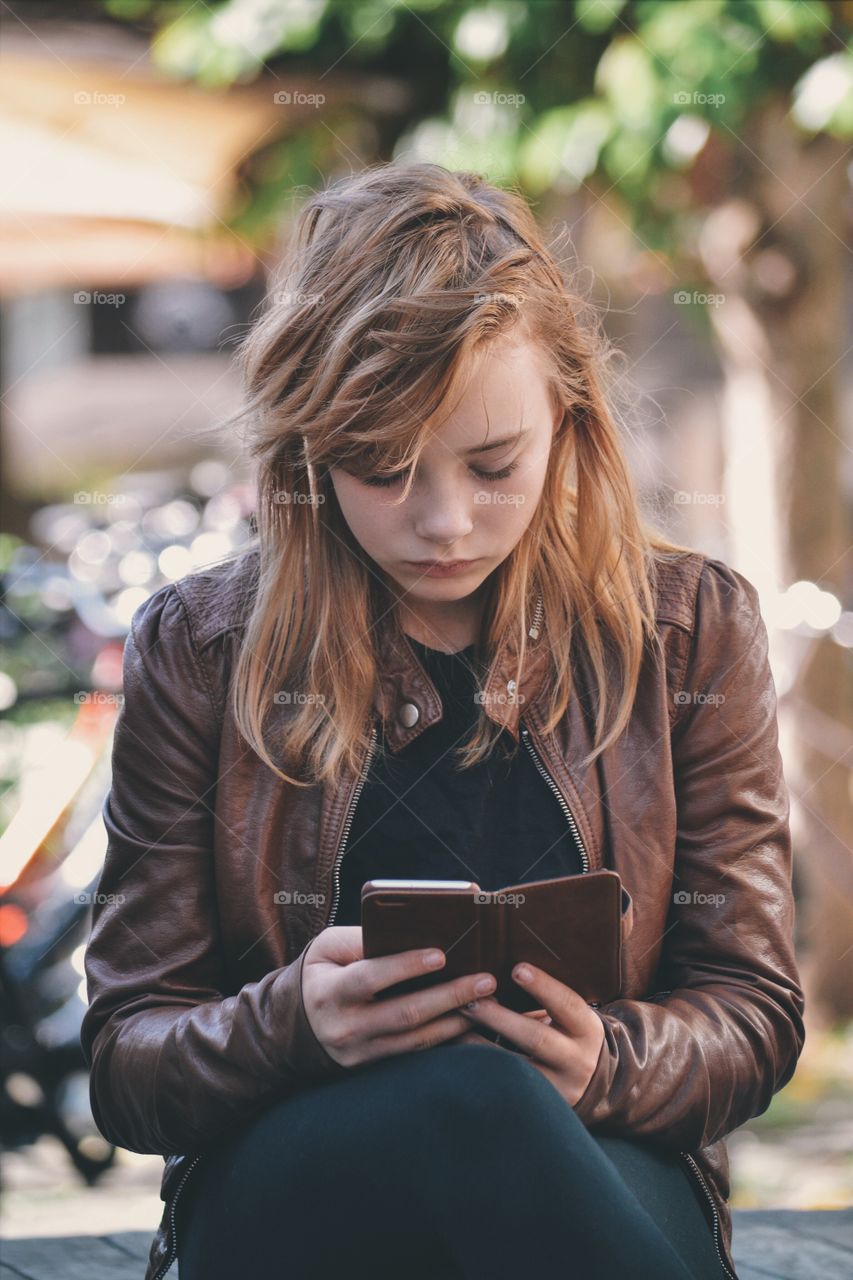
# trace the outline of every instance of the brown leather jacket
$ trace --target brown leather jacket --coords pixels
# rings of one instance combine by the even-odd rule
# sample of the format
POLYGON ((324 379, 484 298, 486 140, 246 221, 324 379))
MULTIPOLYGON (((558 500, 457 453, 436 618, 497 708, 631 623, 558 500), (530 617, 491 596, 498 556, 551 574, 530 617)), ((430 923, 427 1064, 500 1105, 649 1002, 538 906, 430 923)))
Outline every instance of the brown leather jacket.
MULTIPOLYGON (((578 657, 575 696, 556 731, 544 735, 538 698, 549 657, 547 630, 532 640, 521 688, 505 696, 514 664, 511 639, 497 653, 484 688, 486 712, 522 737, 580 834, 589 869, 615 868, 633 900, 634 927, 624 947, 622 996, 599 1009, 607 1033, 595 1071, 575 1110, 592 1131, 649 1139, 680 1155, 704 1205, 724 1266, 733 1275, 726 1134, 763 1111, 793 1073, 804 1041, 803 1000, 792 944, 794 916, 788 800, 778 748, 775 691, 767 659, 767 636, 753 585, 724 563, 692 552, 662 565, 656 595, 663 659, 648 651, 629 728, 591 767, 580 763, 591 746, 587 665, 578 657)), ((276 1097, 344 1071, 317 1042, 301 997, 301 964, 309 941, 335 918, 340 863, 368 760, 337 787, 298 788, 282 784, 246 747, 226 706, 226 692, 257 551, 250 551, 236 574, 217 566, 159 589, 137 611, 125 651, 124 704, 115 735, 112 789, 103 811, 109 842, 86 958, 89 1003, 80 1037, 91 1068, 91 1102, 100 1131, 116 1145, 166 1157, 161 1194, 166 1209, 151 1251, 146 1280, 164 1276, 176 1256, 177 1198, 211 1143, 276 1097)), ((381 675, 373 706, 395 751, 442 717, 438 693, 401 633, 386 621, 377 628, 381 675)))

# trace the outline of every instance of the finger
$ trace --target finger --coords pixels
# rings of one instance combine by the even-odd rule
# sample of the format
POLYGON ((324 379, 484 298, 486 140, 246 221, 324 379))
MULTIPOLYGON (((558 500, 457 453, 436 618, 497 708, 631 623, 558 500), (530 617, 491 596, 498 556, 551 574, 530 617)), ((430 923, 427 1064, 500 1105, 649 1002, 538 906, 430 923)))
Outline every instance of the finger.
POLYGON ((339 1001, 344 1004, 363 1004, 371 1000, 379 993, 399 982, 423 976, 430 973, 440 973, 447 961, 444 952, 436 948, 420 948, 381 957, 363 958, 355 963, 351 963, 342 974, 337 989, 339 1001), (436 955, 441 958, 438 964, 427 963, 429 958, 436 955))
POLYGON ((569 1037, 541 1020, 531 1019, 501 1005, 494 998, 485 998, 465 1006, 460 1012, 475 1021, 487 1026, 525 1053, 556 1068, 565 1068, 572 1056, 572 1043, 569 1037))
POLYGON ((379 1036, 367 1041, 369 1060, 430 1048, 449 1041, 453 1041, 470 1030, 470 1024, 458 1012, 445 1014, 405 1033, 379 1036))
POLYGON ((575 990, 530 963, 514 967, 512 976, 517 985, 539 1001, 556 1024, 566 1032, 579 1034, 588 1030, 590 1006, 575 990), (529 980, 520 980, 523 972, 531 974, 529 980))
POLYGON ((305 964, 328 963, 347 965, 364 959, 361 926, 340 926, 327 928, 311 940, 316 946, 309 944, 305 964))
POLYGON ((492 991, 496 985, 492 974, 475 974, 467 977, 455 979, 415 992, 364 1005, 359 1012, 360 1021, 369 1036, 396 1034, 424 1024, 443 1014, 458 1010, 477 997, 476 984, 484 979, 490 979, 492 991))

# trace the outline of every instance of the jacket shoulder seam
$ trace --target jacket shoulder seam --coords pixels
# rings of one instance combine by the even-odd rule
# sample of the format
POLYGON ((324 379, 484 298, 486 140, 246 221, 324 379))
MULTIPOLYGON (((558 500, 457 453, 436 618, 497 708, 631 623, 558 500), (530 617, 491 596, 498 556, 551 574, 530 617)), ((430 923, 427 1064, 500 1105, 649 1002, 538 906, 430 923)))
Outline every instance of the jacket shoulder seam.
POLYGON ((201 677, 214 719, 215 723, 220 724, 221 718, 208 674, 195 633, 192 622, 191 614, 186 601, 180 589, 179 583, 172 583, 172 587, 181 609, 196 667, 201 677))
POLYGON ((691 552, 683 557, 676 563, 687 566, 675 581, 669 567, 677 562, 663 561, 658 563, 658 598, 656 608, 656 618, 658 622, 677 626, 690 635, 695 629, 699 584, 708 558, 704 553, 691 552))

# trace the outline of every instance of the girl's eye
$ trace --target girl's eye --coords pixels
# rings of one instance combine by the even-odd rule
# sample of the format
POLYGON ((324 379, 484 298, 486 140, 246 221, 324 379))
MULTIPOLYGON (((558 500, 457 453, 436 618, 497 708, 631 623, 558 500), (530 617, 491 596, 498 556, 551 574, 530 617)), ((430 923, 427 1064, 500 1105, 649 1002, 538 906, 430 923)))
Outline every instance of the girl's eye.
MULTIPOLYGON (((518 465, 517 461, 495 471, 485 471, 475 467, 469 468, 477 477, 488 482, 495 482, 509 477, 516 469, 518 465)), ((400 475, 384 476, 362 477, 362 483, 371 487, 389 487, 394 484, 400 479, 400 475)))

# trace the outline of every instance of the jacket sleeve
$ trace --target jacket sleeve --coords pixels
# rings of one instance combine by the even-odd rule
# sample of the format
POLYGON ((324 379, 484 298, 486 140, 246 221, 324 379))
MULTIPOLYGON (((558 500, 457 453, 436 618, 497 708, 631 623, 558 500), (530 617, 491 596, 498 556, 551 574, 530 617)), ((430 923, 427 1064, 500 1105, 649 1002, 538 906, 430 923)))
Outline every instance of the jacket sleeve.
POLYGON ((140 1153, 179 1154, 200 1150, 276 1095, 284 1095, 310 1079, 343 1072, 315 1037, 302 1003, 301 972, 307 946, 296 960, 230 992, 219 938, 213 850, 213 829, 220 732, 207 670, 194 646, 182 600, 173 585, 154 593, 136 612, 124 652, 124 699, 113 742, 111 790, 102 811, 108 839, 106 857, 93 903, 92 927, 84 959, 89 1003, 82 1022, 81 1043, 90 1071, 90 1101, 99 1130, 112 1143, 140 1153))
POLYGON ((679 1151, 693 1151, 721 1138, 768 1107, 772 1097, 791 1078, 804 1042, 803 999, 793 948, 794 913, 789 805, 778 745, 775 687, 768 661, 768 640, 754 585, 721 561, 705 560, 698 589, 694 631, 681 688, 673 692, 680 711, 671 733, 677 824, 672 896, 658 977, 664 996, 656 1000, 621 999, 600 1008, 606 1036, 595 1071, 574 1110, 591 1130, 643 1137, 679 1151))

